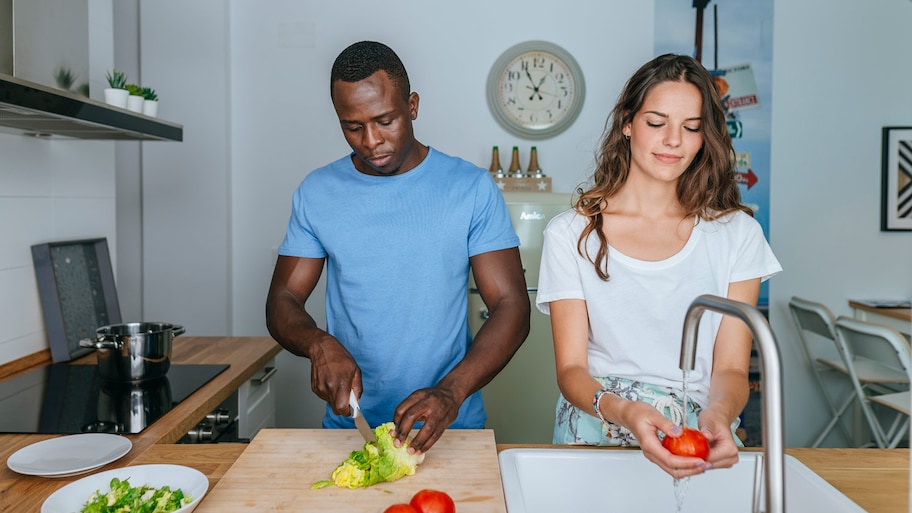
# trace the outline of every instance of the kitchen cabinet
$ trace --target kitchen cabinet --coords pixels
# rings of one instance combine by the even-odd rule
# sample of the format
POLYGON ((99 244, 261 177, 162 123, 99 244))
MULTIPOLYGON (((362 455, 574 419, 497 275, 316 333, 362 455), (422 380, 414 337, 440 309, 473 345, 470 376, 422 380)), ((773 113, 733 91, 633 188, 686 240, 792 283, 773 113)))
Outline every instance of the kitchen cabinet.
POLYGON ((262 368, 249 380, 240 386, 238 390, 238 438, 251 440, 261 429, 275 427, 276 397, 275 383, 272 379, 276 372, 275 358, 262 368))

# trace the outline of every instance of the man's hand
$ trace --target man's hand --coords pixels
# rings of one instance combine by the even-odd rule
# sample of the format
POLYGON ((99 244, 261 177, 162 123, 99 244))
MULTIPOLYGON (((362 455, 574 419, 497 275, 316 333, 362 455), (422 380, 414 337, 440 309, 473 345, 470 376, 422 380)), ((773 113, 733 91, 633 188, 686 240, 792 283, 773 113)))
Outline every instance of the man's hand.
POLYGON ((324 334, 319 341, 312 342, 310 355, 311 365, 311 386, 314 393, 329 404, 335 414, 345 416, 351 415, 351 410, 349 402, 350 391, 354 390, 356 396, 360 396, 362 391, 361 372, 359 368, 351 355, 335 338, 328 334, 324 334))
POLYGON ((423 425, 408 446, 419 452, 425 452, 433 446, 443 433, 457 419, 460 403, 447 391, 436 388, 428 388, 415 391, 398 405, 395 411, 393 420, 397 428, 396 438, 400 442, 405 442, 416 422, 423 422, 423 425))

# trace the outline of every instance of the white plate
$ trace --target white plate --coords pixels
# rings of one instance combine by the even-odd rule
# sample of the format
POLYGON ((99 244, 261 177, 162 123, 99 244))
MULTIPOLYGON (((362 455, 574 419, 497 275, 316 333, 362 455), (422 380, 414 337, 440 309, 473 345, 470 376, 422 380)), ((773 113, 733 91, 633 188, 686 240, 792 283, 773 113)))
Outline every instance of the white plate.
POLYGON ((11 470, 23 474, 47 477, 66 477, 90 471, 120 458, 129 452, 133 444, 128 438, 118 435, 99 433, 86 433, 49 439, 29 445, 17 451, 8 458, 7 465, 11 470))
POLYGON ((61 488, 49 496, 42 505, 40 513, 72 513, 80 511, 92 494, 99 490, 104 493, 110 491, 110 481, 115 477, 129 481, 130 486, 148 485, 157 488, 168 485, 172 490, 181 489, 184 494, 190 496, 194 501, 173 513, 189 513, 193 511, 207 492, 209 485, 208 478, 196 469, 179 465, 159 464, 145 465, 129 466, 98 473, 80 479, 61 488))

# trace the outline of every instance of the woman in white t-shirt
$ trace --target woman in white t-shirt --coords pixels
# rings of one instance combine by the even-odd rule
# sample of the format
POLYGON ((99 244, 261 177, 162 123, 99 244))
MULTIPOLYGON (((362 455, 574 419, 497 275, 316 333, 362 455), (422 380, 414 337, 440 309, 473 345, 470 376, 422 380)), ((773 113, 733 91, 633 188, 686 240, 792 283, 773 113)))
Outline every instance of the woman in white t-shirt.
POLYGON ((667 54, 646 63, 629 79, 608 121, 589 189, 579 191, 575 207, 553 218, 546 229, 537 297, 538 308, 551 316, 559 387, 562 393, 557 406, 554 443, 640 446, 647 458, 678 479, 716 468, 731 467, 738 459, 739 440, 733 434, 748 397, 748 370, 752 339, 749 328, 737 319, 707 312, 702 319, 698 336, 696 366, 688 377, 688 412, 682 408, 682 371, 678 368, 684 316, 690 303, 700 294, 713 294, 756 306, 762 281, 782 270, 750 209, 741 204, 733 164, 733 150, 721 103, 710 74, 692 57, 667 54), (709 459, 673 455, 662 447, 659 432, 678 437, 681 423, 701 429, 710 441, 709 459))

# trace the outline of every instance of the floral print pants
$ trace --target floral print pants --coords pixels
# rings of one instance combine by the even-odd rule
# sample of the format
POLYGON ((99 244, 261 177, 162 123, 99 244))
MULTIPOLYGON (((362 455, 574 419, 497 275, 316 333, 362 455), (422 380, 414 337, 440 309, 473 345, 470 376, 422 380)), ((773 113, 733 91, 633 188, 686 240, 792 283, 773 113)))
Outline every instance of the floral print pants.
MULTIPOLYGON (((626 428, 613 423, 604 424, 590 412, 583 412, 560 396, 557 404, 553 440, 553 444, 567 444, 607 446, 638 447, 639 443, 631 432, 626 428)), ((682 390, 645 383, 624 378, 610 377, 596 377, 603 388, 624 399, 646 402, 654 406, 667 418, 681 424, 684 416, 682 390)), ((685 425, 696 428, 698 416, 702 411, 702 407, 689 399, 685 425)), ((737 419, 732 425, 733 435, 741 421, 737 419)), ((742 441, 734 435, 735 442, 740 446, 742 441)))

